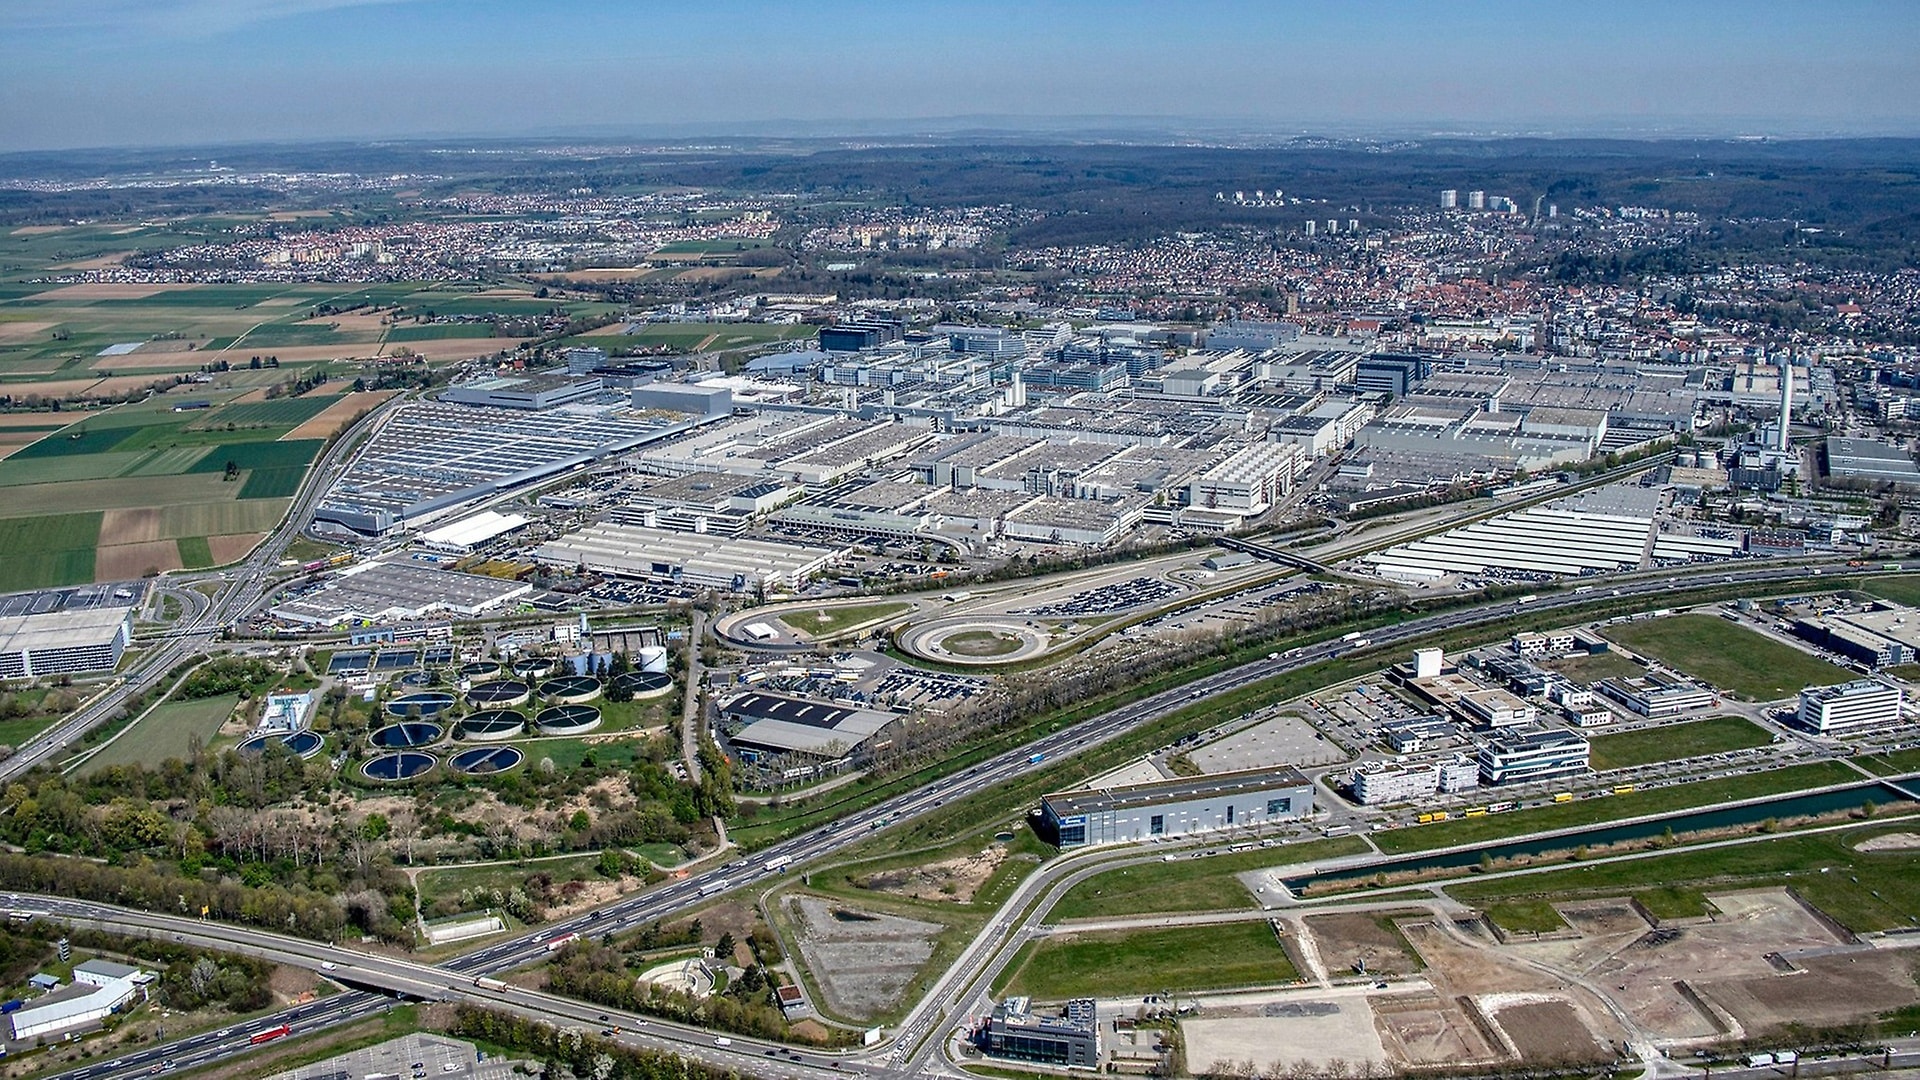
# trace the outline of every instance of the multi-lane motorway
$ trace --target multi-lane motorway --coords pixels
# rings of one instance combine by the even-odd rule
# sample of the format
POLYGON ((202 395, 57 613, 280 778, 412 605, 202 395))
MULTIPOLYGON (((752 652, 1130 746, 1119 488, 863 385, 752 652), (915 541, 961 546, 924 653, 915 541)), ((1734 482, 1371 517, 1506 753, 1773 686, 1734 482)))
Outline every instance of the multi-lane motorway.
MULTIPOLYGON (((922 815, 947 802, 976 794, 1032 769, 1034 754, 1053 761, 1086 751, 1144 723, 1215 696, 1328 659, 1351 645, 1330 640, 1279 657, 1248 662, 1046 734, 1023 746, 879 803, 855 816, 780 842, 745 859, 682 879, 554 927, 494 943, 435 968, 356 953, 330 974, 345 981, 418 996, 475 999, 564 1022, 605 1023, 592 1006, 523 991, 494 989, 474 981, 524 966, 545 956, 548 941, 556 935, 616 933, 675 916, 726 892, 761 882, 840 851, 881 829, 922 815)), ((613 1019, 627 1037, 740 1068, 752 1058, 755 1075, 802 1075, 851 1066, 900 1075, 923 1074, 936 1063, 943 1030, 959 1016, 988 961, 1002 951, 985 947, 969 950, 916 1009, 888 1045, 848 1062, 739 1038, 722 1048, 709 1032, 630 1017, 613 1019)), ((1771 565, 1732 570, 1724 565, 1617 579, 1602 593, 1544 595, 1527 609, 1541 612, 1605 599, 1668 594, 1684 584, 1756 585, 1847 572, 1846 566, 1771 565)), ((65 1075, 98 1078, 139 1075, 169 1059, 184 1065, 221 1059, 250 1049, 244 1038, 201 1036, 128 1054, 119 1064, 94 1065, 65 1075)), ((1517 610, 1510 600, 1421 617, 1368 633, 1373 650, 1410 642, 1438 631, 1505 619, 1517 610)), ((261 1027, 286 1022, 303 1032, 371 1015, 385 1006, 381 996, 355 991, 314 1002, 256 1021, 261 1027)), ((39 910, 63 917, 86 917, 108 925, 183 933, 205 924, 69 901, 41 900, 39 910)), ((327 946, 302 944, 285 959, 324 969, 327 946)), ((238 929, 223 926, 211 940, 230 948, 247 942, 238 929)), ((994 922, 1003 926, 1033 892, 1022 888, 994 922)), ((284 949, 287 939, 256 934, 284 949)), ((258 597, 258 583, 237 593, 258 597)))

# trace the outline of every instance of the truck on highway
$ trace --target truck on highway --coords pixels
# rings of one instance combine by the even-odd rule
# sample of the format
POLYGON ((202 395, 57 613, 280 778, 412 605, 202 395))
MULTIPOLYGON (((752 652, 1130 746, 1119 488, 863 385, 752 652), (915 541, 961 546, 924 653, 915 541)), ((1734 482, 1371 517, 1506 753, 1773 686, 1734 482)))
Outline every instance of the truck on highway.
POLYGON ((1343 635, 1340 640, 1343 642, 1353 642, 1362 639, 1362 632, 1354 631, 1343 635))
POLYGON ((793 862, 793 856, 784 854, 768 860, 763 864, 762 869, 767 872, 774 872, 782 869, 793 862))
POLYGON ((502 981, 485 977, 475 977, 474 982, 475 988, 498 992, 504 992, 508 987, 502 981))
POLYGON ((284 1023, 275 1027, 264 1029, 251 1034, 248 1039, 249 1043, 253 1045, 263 1044, 291 1034, 290 1025, 284 1023))
POLYGON ((1539 598, 1536 594, 1528 594, 1518 598, 1515 602, 1516 606, 1522 606, 1531 604, 1537 602, 1539 598))
POLYGON ((1771 1053, 1763 1053, 1748 1054, 1744 1059, 1744 1064, 1750 1068, 1758 1068, 1772 1066, 1775 1062, 1775 1056, 1771 1053))
POLYGON ((700 896, 710 896, 725 890, 729 887, 730 883, 726 878, 719 878, 702 885, 698 891, 700 896))
POLYGON ((579 940, 581 936, 575 932, 569 932, 549 940, 544 947, 547 952, 556 952, 579 940))
POLYGON ((1036 764, 1045 760, 1045 753, 1036 753, 1027 758, 1028 764, 1036 764))

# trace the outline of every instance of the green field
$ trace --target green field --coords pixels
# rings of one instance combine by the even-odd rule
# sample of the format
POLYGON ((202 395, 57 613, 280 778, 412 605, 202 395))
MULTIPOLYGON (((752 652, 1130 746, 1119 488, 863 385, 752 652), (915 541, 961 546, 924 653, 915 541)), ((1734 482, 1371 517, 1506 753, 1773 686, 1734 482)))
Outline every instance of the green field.
POLYGON ((364 343, 374 341, 373 336, 365 333, 342 333, 327 325, 305 325, 297 323, 270 322, 252 327, 240 334, 216 337, 208 341, 203 348, 206 352, 234 351, 249 356, 257 351, 285 347, 364 343))
POLYGON ((654 250, 653 255, 680 255, 723 256, 770 246, 773 241, 753 238, 723 239, 681 241, 664 245, 654 250))
POLYGON ((1520 900, 1490 904, 1483 910, 1488 919, 1503 930, 1522 933, 1550 933, 1566 929, 1567 924, 1547 900, 1520 900))
POLYGON ((1635 676, 1643 673, 1643 669, 1625 656, 1619 653, 1609 651, 1590 655, 1576 655, 1540 660, 1540 666, 1563 675, 1574 683, 1589 684, 1606 678, 1635 676))
POLYGON ((308 394, 301 397, 227 405, 214 411, 203 423, 209 425, 232 423, 239 425, 280 425, 289 429, 317 415, 339 400, 342 394, 308 394))
POLYGON ((195 473, 222 473, 229 461, 242 470, 303 469, 313 458, 323 444, 322 440, 293 440, 289 441, 245 441, 220 444, 198 461, 189 471, 195 473))
POLYGON ((1103 932, 1042 939, 1025 945, 1001 978, 1005 992, 1052 1002, 1077 997, 1104 997, 1297 983, 1300 975, 1267 921, 1252 921, 1129 932, 1103 932))
POLYGON ((1862 590, 1874 596, 1912 606, 1920 604, 1920 577, 1910 576, 1878 577, 1869 579, 1862 584, 1862 590))
POLYGON ((203 745, 210 741, 238 704, 238 695, 231 695, 188 701, 170 701, 159 705, 87 761, 83 768, 88 773, 114 765, 151 767, 170 758, 186 758, 196 739, 203 745))
POLYGON ((242 500, 279 499, 295 495, 306 472, 305 467, 287 467, 285 468, 256 469, 249 472, 245 482, 240 489, 237 497, 242 500))
POLYGON ((1772 837, 1746 843, 1673 852, 1644 858, 1582 864, 1542 872, 1448 885, 1445 891, 1464 902, 1477 903, 1532 898, 1560 901, 1608 896, 1649 896, 1679 911, 1706 902, 1700 893, 1786 884, 1854 932, 1864 933, 1920 925, 1920 848, 1860 853, 1853 846, 1872 834, 1912 831, 1911 822, 1832 832, 1772 837))
POLYGON ((1744 718, 1737 716, 1718 716, 1700 720, 1596 737, 1591 740, 1591 765, 1594 770, 1601 771, 1683 759, 1766 745, 1773 741, 1770 734, 1744 718))
POLYGON ((1532 833, 1614 821, 1858 781, 1860 774, 1838 762, 1816 762, 1756 773, 1688 783, 1605 798, 1585 799, 1472 818, 1459 818, 1436 824, 1379 832, 1374 835, 1375 844, 1385 853, 1394 854, 1485 842, 1532 833))
POLYGON ((8 553, 0 561, 0 592, 21 590, 47 586, 92 582, 102 514, 95 512, 0 519, 0 552, 8 553))
POLYGON ((213 566, 213 557, 207 537, 184 537, 176 539, 176 545, 182 564, 189 569, 207 568, 213 566))
POLYGON ((595 880, 598 876, 597 869, 598 853, 555 858, 523 860, 511 863, 424 870, 417 876, 417 886, 423 908, 430 906, 436 898, 455 897, 468 888, 507 891, 536 873, 546 873, 558 880, 595 880))
POLYGON ((1612 626, 1604 632, 1614 641, 1727 692, 1755 701, 1773 701, 1792 695, 1808 685, 1828 685, 1847 681, 1853 675, 1843 669, 1710 614, 1686 614, 1612 626))
POLYGON ((1920 747, 1895 752, 1867 755, 1855 758, 1855 762, 1877 775, 1886 776, 1896 776, 1920 772, 1920 747))
POLYGON ((797 631, 816 636, 830 636, 850 627, 877 620, 888 618, 911 609, 911 604, 900 602, 884 602, 872 604, 826 607, 782 615, 779 620, 797 631))
POLYGON ((1236 877, 1245 871, 1311 862, 1368 852, 1367 842, 1357 837, 1341 837, 1193 860, 1188 858, 1138 864, 1106 871, 1078 883, 1066 892, 1048 913, 1048 921, 1242 909, 1254 906, 1257 902, 1236 877))

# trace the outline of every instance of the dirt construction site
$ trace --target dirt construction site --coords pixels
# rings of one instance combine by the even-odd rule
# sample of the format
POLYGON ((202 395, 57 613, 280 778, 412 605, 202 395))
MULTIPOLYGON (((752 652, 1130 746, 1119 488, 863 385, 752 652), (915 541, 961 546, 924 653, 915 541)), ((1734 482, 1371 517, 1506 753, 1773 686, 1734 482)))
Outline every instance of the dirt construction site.
POLYGON ((1907 948, 1906 934, 1859 942, 1784 888, 1710 894, 1711 914, 1686 920, 1655 920, 1630 899, 1581 901, 1555 905, 1569 929, 1523 941, 1503 941, 1477 913, 1461 910, 1327 913, 1304 919, 1322 962, 1318 987, 1275 993, 1257 1001, 1238 995, 1198 999, 1199 1013, 1186 1022, 1189 1068, 1202 1071, 1215 1062, 1302 1063, 1405 1068, 1523 1063, 1540 1066, 1611 1061, 1628 1047, 1651 1045, 1676 1057, 1707 1044, 1764 1037, 1789 1025, 1837 1025, 1920 1002, 1920 948, 1907 948))

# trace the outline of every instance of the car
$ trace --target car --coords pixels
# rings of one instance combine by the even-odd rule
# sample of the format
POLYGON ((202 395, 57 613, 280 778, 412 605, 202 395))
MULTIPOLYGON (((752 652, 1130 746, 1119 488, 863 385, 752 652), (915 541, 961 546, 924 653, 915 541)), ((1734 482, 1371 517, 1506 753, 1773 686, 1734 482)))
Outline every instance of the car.
POLYGON ((337 970, 338 966, 335 962, 329 961, 324 961, 321 966, 325 970, 330 971, 337 970))
POLYGON ((608 1014, 599 1014, 597 1019, 603 1022, 609 1021, 610 1018, 608 1014))

